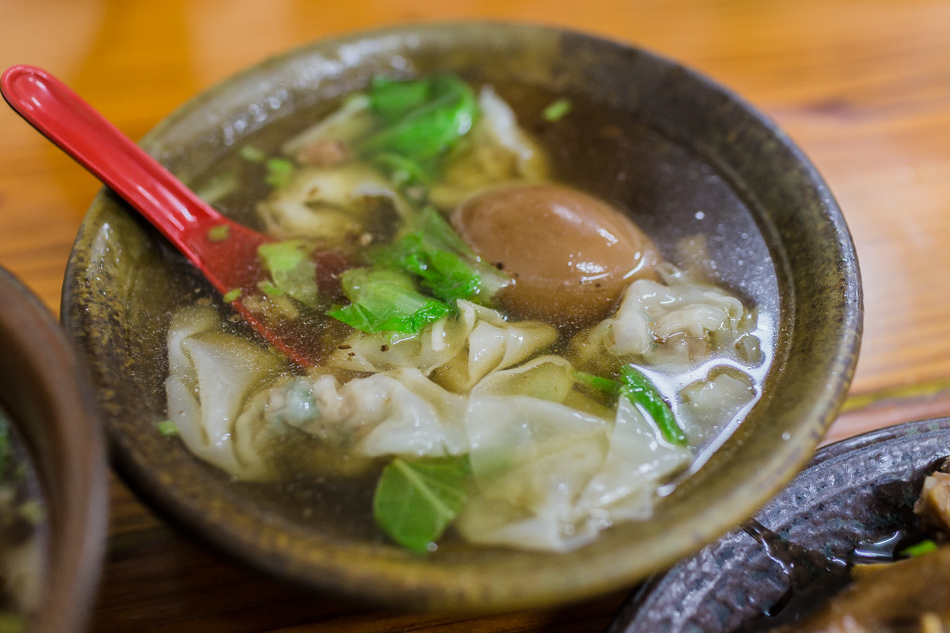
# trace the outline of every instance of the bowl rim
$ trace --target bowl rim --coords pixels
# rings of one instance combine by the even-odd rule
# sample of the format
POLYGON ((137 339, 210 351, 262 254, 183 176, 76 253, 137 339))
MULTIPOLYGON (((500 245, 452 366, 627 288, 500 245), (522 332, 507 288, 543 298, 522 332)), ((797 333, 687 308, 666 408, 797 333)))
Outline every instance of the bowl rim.
POLYGON ((39 428, 19 422, 15 411, 22 409, 18 396, 3 395, 3 406, 27 442, 40 478, 50 518, 48 582, 42 608, 31 630, 40 633, 69 633, 84 630, 95 598, 104 555, 108 521, 108 485, 105 440, 85 366, 80 363, 73 343, 50 312, 30 290, 8 270, 0 267, 0 294, 6 298, 0 304, 0 330, 8 339, 0 363, 5 368, 14 362, 18 381, 34 385, 41 408, 39 428), (40 441, 41 435, 50 441, 40 441))
MULTIPOLYGON (((268 546, 275 547, 262 555, 248 551, 247 530, 268 528, 241 523, 217 525, 197 508, 183 509, 177 499, 125 452, 107 424, 114 465, 127 482, 152 508, 213 546, 245 562, 283 578, 322 590, 339 592, 384 604, 450 610, 497 610, 546 605, 589 597, 635 582, 717 537, 736 524, 711 511, 697 514, 694 520, 705 527, 671 526, 669 532, 690 543, 689 549, 671 548, 667 543, 658 549, 648 566, 626 557, 598 557, 598 573, 566 574, 553 581, 551 569, 532 570, 527 580, 495 574, 490 578, 494 588, 487 590, 476 564, 473 568, 440 570, 434 567, 422 568, 414 561, 377 560, 372 549, 360 553, 361 561, 372 565, 370 569, 341 580, 341 574, 351 573, 352 551, 345 556, 328 548, 317 561, 294 559, 300 552, 278 544, 288 535, 267 533, 268 546)), ((723 497, 722 502, 735 515, 750 516, 782 485, 791 479, 806 461, 842 405, 854 371, 861 336, 863 308, 857 257, 845 220, 827 185, 805 155, 774 123, 735 94, 701 74, 631 44, 565 28, 517 22, 491 21, 417 23, 350 33, 304 45, 250 67, 200 93, 167 116, 139 142, 148 151, 161 156, 163 135, 190 115, 233 88, 243 85, 269 70, 313 53, 364 40, 427 34, 444 30, 493 29, 510 37, 541 33, 554 37, 568 35, 631 51, 681 73, 704 89, 722 96, 763 129, 794 159, 823 205, 827 227, 839 267, 835 281, 843 299, 833 346, 828 349, 823 367, 826 379, 814 391, 815 401, 800 405, 810 423, 796 427, 793 441, 777 447, 774 459, 762 467, 756 478, 742 483, 723 497)), ((103 192, 89 210, 75 243, 63 289, 63 320, 73 336, 82 339, 82 323, 69 308, 77 301, 70 280, 76 280, 75 254, 103 211, 103 192)))

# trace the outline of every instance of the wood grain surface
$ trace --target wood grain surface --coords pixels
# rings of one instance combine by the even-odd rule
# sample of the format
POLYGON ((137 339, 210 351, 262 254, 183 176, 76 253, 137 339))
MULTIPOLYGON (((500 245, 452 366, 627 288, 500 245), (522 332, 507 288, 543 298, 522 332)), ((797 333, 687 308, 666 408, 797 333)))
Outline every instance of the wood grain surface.
MULTIPOLYGON (((828 435, 829 441, 906 420, 950 414, 950 0, 517 0, 348 0, 336 3, 301 0, 0 0, 0 69, 22 62, 43 66, 59 76, 133 138, 138 138, 180 103, 236 71, 282 51, 330 35, 403 22, 490 18, 562 25, 641 45, 706 73, 773 117, 815 162, 839 200, 857 245, 864 281, 866 313, 863 349, 847 407, 828 435)), ((108 556, 91 629, 95 631, 604 631, 626 592, 575 605, 479 618, 416 615, 382 612, 284 586, 233 563, 178 533, 145 508, 114 478, 108 556)), ((22 279, 55 314, 70 246, 83 214, 100 185, 6 108, 0 111, 0 263, 22 279)))

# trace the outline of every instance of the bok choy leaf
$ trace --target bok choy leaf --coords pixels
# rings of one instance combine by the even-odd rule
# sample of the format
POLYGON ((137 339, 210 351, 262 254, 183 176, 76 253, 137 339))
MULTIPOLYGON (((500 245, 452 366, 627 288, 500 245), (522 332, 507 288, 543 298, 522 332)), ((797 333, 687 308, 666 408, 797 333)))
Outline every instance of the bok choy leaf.
POLYGON ((431 82, 425 79, 413 81, 400 81, 377 75, 372 81, 369 96, 370 107, 373 112, 389 122, 397 121, 411 110, 420 106, 430 97, 431 82))
POLYGON ((410 333, 418 333, 427 325, 447 315, 450 311, 449 306, 443 302, 425 296, 415 290, 411 279, 399 271, 362 268, 348 269, 342 276, 343 292, 351 302, 349 305, 333 309, 327 314, 363 332, 394 331, 410 333))
POLYGON ((371 157, 380 153, 389 153, 402 156, 424 167, 454 146, 457 140, 470 130, 478 114, 477 98, 470 86, 454 75, 443 74, 408 82, 398 82, 378 78, 371 87, 369 95, 372 110, 387 124, 363 141, 358 149, 364 156, 371 157))
POLYGON ((498 290, 509 283, 510 279, 495 268, 483 262, 455 232, 445 219, 433 208, 427 207, 411 220, 401 235, 390 245, 377 250, 371 259, 378 266, 402 270, 419 278, 423 288, 434 296, 452 305, 459 299, 476 300, 487 303, 498 290))
POLYGON ((273 283, 264 287, 265 293, 270 294, 285 293, 305 305, 315 309, 319 307, 319 293, 316 278, 316 265, 311 256, 312 247, 304 240, 288 240, 279 242, 263 244, 257 250, 263 266, 270 276, 273 283))
POLYGON ((397 457, 384 470, 378 483, 373 502, 374 517, 378 525, 396 542, 410 550, 425 553, 451 523, 466 501, 465 487, 472 471, 467 457, 432 458, 415 461, 408 461, 397 457))

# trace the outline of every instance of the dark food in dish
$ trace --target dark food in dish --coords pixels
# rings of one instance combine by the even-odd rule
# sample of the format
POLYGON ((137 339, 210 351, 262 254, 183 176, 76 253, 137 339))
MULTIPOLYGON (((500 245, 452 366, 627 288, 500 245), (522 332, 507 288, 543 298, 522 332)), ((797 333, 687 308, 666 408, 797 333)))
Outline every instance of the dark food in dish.
POLYGON ((814 633, 838 631, 852 633, 941 633, 950 629, 950 545, 936 545, 948 541, 950 521, 950 475, 942 471, 936 471, 924 480, 920 497, 915 504, 914 511, 922 520, 922 525, 928 539, 902 551, 903 559, 895 562, 853 567, 854 582, 832 598, 814 614, 798 624, 773 629, 780 632, 814 633))
POLYGON ((26 448, 4 412, 0 409, 0 631, 14 633, 26 630, 29 623, 38 613, 43 595, 47 568, 47 530, 44 503, 37 476, 26 448))
POLYGON ((946 544, 948 477, 941 471, 950 441, 950 420, 937 420, 901 425, 844 441, 820 450, 810 465, 752 521, 647 583, 628 603, 610 630, 614 633, 705 631, 838 631, 843 632, 940 631, 948 629, 950 549, 946 544))

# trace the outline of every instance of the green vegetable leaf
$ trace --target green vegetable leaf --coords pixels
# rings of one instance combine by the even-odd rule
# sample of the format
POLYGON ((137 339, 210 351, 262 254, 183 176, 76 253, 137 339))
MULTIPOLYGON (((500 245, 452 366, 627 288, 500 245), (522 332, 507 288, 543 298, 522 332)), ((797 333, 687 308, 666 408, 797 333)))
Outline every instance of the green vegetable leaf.
POLYGON ((341 279, 344 292, 352 304, 342 307, 336 307, 327 314, 355 328, 366 332, 395 331, 410 333, 418 333, 427 325, 447 315, 450 311, 449 305, 425 296, 416 291, 410 278, 398 271, 358 268, 345 271, 341 279))
POLYGON ((426 207, 406 225, 406 232, 390 245, 377 250, 370 257, 377 266, 399 269, 408 272, 420 279, 422 287, 436 297, 452 305, 459 299, 471 300, 477 297, 486 303, 502 287, 509 283, 510 279, 491 266, 483 262, 455 232, 445 219, 434 208, 426 207))
POLYGON ((437 210, 432 207, 425 207, 409 224, 410 229, 423 235, 427 244, 432 248, 456 253, 474 261, 477 257, 467 244, 455 231, 437 210))
POLYGON ((685 433, 676 420, 671 409, 658 390, 646 376, 632 365, 625 365, 621 370, 620 382, 579 371, 572 371, 573 377, 579 382, 611 395, 620 395, 626 398, 655 423, 666 441, 678 446, 683 446, 686 442, 685 433))
POLYGON ((628 364, 621 368, 619 392, 653 420, 666 440, 672 444, 683 447, 686 443, 685 432, 674 418, 671 408, 663 399, 659 391, 647 377, 632 365, 628 364))
POLYGON ((429 80, 405 81, 394 80, 377 75, 372 81, 369 95, 371 110, 388 121, 396 121, 412 109, 421 105, 429 98, 430 90, 430 84, 429 80))
POLYGON ((455 253, 444 251, 431 251, 426 253, 424 258, 413 258, 412 266, 410 270, 422 278, 422 285, 436 296, 454 306, 457 299, 470 299, 478 293, 481 285, 481 280, 477 271, 455 253))
POLYGON ((311 256, 313 246, 302 240, 287 240, 285 241, 263 244, 257 250, 264 267, 270 275, 273 285, 263 289, 266 294, 273 296, 284 293, 303 304, 314 309, 319 308, 319 292, 316 280, 316 265, 311 256), (273 292, 275 288, 281 292, 273 292))
POLYGON ((392 82, 381 82, 378 86, 374 85, 369 96, 375 108, 389 124, 364 140, 359 150, 364 156, 371 157, 380 153, 391 153, 403 156, 422 165, 446 152, 471 129, 478 114, 478 106, 474 92, 464 81, 452 75, 436 75, 402 85, 392 82))
POLYGON ((283 187, 289 184, 293 178, 296 168, 293 162, 280 158, 271 158, 266 161, 265 166, 267 170, 267 174, 264 181, 269 185, 276 188, 283 187))
POLYGON ((450 457, 408 461, 397 457, 384 469, 377 486, 373 501, 374 517, 379 526, 395 541, 408 549, 423 553, 429 550, 430 544, 440 537, 462 508, 466 500, 466 485, 472 472, 467 457, 450 457))
POLYGON ((423 233, 413 233, 399 240, 390 246, 384 256, 377 261, 395 268, 400 268, 419 277, 424 288, 436 297, 453 305, 457 299, 469 299, 477 293, 480 287, 480 279, 478 273, 457 254, 431 247, 427 242, 423 233))

